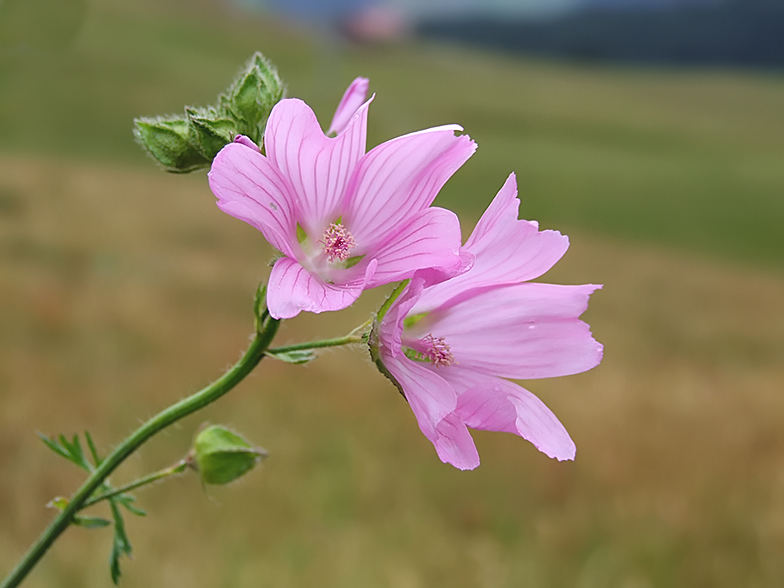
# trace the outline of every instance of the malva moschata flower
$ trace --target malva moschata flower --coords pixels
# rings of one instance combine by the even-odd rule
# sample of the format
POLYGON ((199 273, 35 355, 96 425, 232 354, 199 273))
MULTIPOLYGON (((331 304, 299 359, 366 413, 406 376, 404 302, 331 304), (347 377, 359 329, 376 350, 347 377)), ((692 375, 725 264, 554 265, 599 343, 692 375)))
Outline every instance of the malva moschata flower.
POLYGON ((561 422, 534 394, 505 378, 522 379, 546 378, 578 373, 594 368, 601 360, 603 349, 579 316, 586 310, 590 294, 601 286, 592 285, 570 286, 528 282, 547 272, 568 249, 568 238, 553 230, 539 231, 536 223, 518 219, 519 204, 515 178, 512 174, 481 218, 464 248, 476 257, 472 268, 457 277, 434 284, 426 272, 419 272, 386 311, 371 336, 371 352, 380 369, 392 378, 408 401, 423 433, 433 444, 441 460, 463 470, 479 466, 479 456, 468 428, 510 432, 525 438, 550 457, 563 460, 574 459, 575 446, 561 422))
POLYGON ((282 254, 274 265, 269 279, 267 301, 270 314, 277 319, 293 317, 302 311, 318 312, 344 309, 353 303, 364 289, 409 278, 420 268, 432 268, 454 274, 461 266, 459 221, 453 212, 430 205, 446 181, 474 153, 476 145, 467 135, 455 135, 463 129, 456 125, 441 126, 405 135, 385 142, 366 153, 366 132, 369 100, 365 101, 368 80, 358 77, 347 90, 335 114, 328 134, 324 134, 311 108, 299 99, 283 99, 271 111, 264 137, 264 154, 248 139, 240 136, 215 157, 208 179, 220 209, 260 230, 268 242, 282 254))

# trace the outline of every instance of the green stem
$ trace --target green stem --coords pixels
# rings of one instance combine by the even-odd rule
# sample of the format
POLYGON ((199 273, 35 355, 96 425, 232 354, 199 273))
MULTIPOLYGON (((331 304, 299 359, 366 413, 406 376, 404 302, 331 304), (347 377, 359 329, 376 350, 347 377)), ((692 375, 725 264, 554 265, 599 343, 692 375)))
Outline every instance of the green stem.
POLYGON ((101 501, 158 481, 170 476, 182 473, 187 468, 188 462, 186 459, 182 459, 173 465, 138 479, 124 486, 117 488, 105 493, 94 496, 83 503, 79 510, 82 510, 101 501))
POLYGON ((269 349, 266 354, 273 356, 277 354, 295 351, 301 351, 340 346, 364 342, 364 333, 371 324, 373 320, 370 320, 365 323, 357 327, 345 336, 329 339, 305 342, 296 344, 269 349))
POLYGON ((167 408, 146 422, 121 443, 96 469, 72 497, 69 503, 49 525, 2 583, 0 588, 14 588, 19 585, 56 539, 71 523, 75 514, 79 511, 108 476, 129 456, 151 437, 168 426, 210 404, 228 392, 247 376, 263 358, 278 329, 279 321, 268 317, 261 322, 251 345, 239 361, 219 379, 207 387, 167 408))
POLYGON ((401 281, 388 297, 379 309, 376 316, 376 322, 380 324, 391 306, 403 292, 410 282, 410 279, 401 281))

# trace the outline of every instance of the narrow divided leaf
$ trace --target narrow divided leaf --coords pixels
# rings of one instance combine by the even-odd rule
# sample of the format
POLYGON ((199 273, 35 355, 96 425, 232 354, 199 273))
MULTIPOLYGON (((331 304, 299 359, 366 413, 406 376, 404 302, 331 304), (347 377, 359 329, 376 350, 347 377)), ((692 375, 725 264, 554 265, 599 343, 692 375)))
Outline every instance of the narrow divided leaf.
MULTIPOLYGON (((85 515, 75 515, 73 518, 73 524, 86 528, 99 528, 111 525, 109 521, 100 517, 85 515)), ((62 511, 67 507, 70 501, 67 498, 59 496, 52 499, 47 505, 47 507, 56 509, 62 511)))
POLYGON ((85 456, 78 435, 73 435, 73 440, 69 442, 67 438, 63 435, 59 435, 57 440, 48 437, 38 432, 39 438, 54 452, 70 461, 88 472, 94 471, 94 467, 85 456))
POLYGON ((50 448, 52 451, 65 458, 71 460, 70 454, 54 440, 50 438, 39 432, 37 434, 40 439, 44 442, 46 446, 50 448))
POLYGON ((84 434, 87 444, 92 456, 96 468, 101 465, 102 460, 99 456, 91 436, 88 431, 85 431, 84 434))
POLYGON ((109 499, 112 515, 114 522, 114 533, 113 544, 110 559, 110 572, 113 583, 117 585, 121 576, 120 562, 120 558, 124 555, 131 557, 132 551, 132 547, 125 530, 124 521, 115 499, 109 499))
POLYGON ((112 523, 109 521, 100 517, 85 515, 74 516, 73 522, 75 525, 90 529, 91 528, 100 528, 108 526, 112 523))
POLYGON ((146 516, 146 511, 133 505, 136 499, 132 496, 128 494, 120 494, 114 498, 117 502, 127 509, 128 511, 137 516, 146 516))

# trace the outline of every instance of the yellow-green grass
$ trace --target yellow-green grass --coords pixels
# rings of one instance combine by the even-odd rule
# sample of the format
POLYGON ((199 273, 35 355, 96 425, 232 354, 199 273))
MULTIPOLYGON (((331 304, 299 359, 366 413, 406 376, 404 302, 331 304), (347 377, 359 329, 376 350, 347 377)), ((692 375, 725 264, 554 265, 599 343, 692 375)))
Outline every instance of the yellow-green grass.
MULTIPOLYGON (((552 462, 518 437, 500 434, 475 434, 483 462, 474 472, 460 472, 439 462, 399 394, 374 370, 362 349, 329 351, 305 368, 264 360, 253 377, 220 402, 156 438, 112 477, 117 484, 175 461, 184 454, 194 431, 202 421, 227 423, 270 451, 270 459, 236 485, 204 491, 193 474, 138 493, 148 518, 127 520, 136 559, 124 562, 122 586, 244 587, 451 587, 625 586, 698 587, 777 586, 784 582, 784 434, 780 425, 784 407, 784 279, 779 276, 571 230, 572 248, 546 279, 560 283, 605 283, 585 317, 607 349, 602 366, 583 375, 525 383, 557 412, 579 446, 575 463, 552 462)), ((9 569, 54 514, 43 506, 55 495, 68 495, 81 481, 81 473, 46 449, 33 432, 72 434, 89 428, 100 447, 109 448, 143 419, 214 378, 237 358, 250 333, 252 293, 272 253, 256 230, 216 210, 203 173, 180 178, 144 168, 4 156, 0 160, 0 188, 15 204, 0 212, 0 572, 9 569)), ((28 580, 27 586, 108 586, 109 531, 70 528, 28 580)), ((372 291, 348 312, 298 318, 283 324, 280 343, 341 334, 365 319, 384 294, 372 291)))

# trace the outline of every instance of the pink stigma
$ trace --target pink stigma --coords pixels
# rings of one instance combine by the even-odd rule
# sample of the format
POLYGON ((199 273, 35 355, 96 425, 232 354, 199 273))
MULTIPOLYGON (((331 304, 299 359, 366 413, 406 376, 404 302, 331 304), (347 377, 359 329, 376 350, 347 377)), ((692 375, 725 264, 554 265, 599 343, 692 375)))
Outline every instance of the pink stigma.
POLYGON ((327 256, 329 262, 333 262, 336 260, 343 262, 349 259, 349 253, 356 245, 356 241, 349 231, 340 223, 332 223, 325 231, 323 236, 319 243, 321 243, 327 256))
POLYGON ((426 350, 425 354, 436 367, 446 367, 456 363, 455 359, 448 344, 445 341, 444 337, 435 337, 431 334, 429 334, 421 340, 426 344, 426 350))

